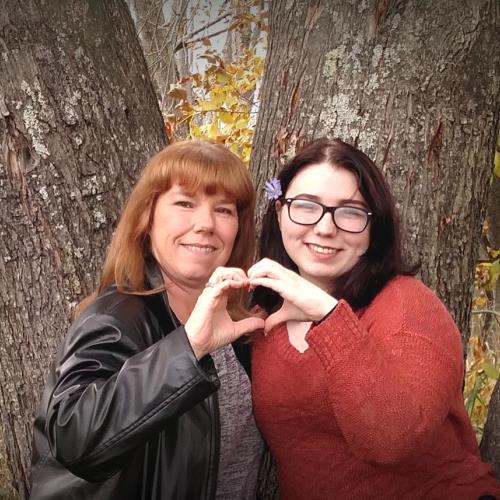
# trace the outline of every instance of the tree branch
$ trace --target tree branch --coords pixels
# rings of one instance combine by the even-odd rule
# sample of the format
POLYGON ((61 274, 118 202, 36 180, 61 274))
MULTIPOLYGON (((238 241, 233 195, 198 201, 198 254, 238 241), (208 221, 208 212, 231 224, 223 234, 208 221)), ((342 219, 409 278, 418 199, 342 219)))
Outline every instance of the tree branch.
POLYGON ((210 38, 218 35, 227 31, 227 27, 223 29, 218 31, 192 40, 186 40, 188 41, 182 40, 174 49, 174 53, 181 49, 187 45, 189 44, 193 44, 204 39, 205 38, 210 38))
POLYGON ((474 310, 473 309, 472 314, 490 314, 500 317, 500 312, 498 312, 494 310, 483 309, 481 310, 474 310))
MULTIPOLYGON (((193 43, 202 39, 206 37, 205 36, 198 38, 194 40, 189 40, 194 36, 204 30, 210 27, 231 15, 231 13, 229 12, 210 22, 206 24, 200 28, 192 32, 188 35, 183 38, 174 49, 174 53, 176 52, 189 43, 193 43)), ((206 36, 211 37, 226 31, 226 29, 223 30, 206 36)))

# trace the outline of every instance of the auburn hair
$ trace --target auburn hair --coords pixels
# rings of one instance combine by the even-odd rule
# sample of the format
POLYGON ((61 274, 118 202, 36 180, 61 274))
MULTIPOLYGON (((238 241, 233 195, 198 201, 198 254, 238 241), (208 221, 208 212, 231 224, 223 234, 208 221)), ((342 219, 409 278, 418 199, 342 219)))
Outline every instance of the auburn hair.
MULTIPOLYGON (((251 263, 254 254, 255 234, 254 212, 255 206, 255 191, 249 174, 242 160, 223 145, 201 140, 187 140, 173 143, 152 157, 132 190, 121 216, 107 253, 97 290, 80 304, 79 310, 83 309, 96 295, 110 285, 115 284, 119 291, 132 294, 147 294, 159 292, 161 289, 150 290, 145 283, 145 263, 150 254, 150 234, 156 203, 159 196, 170 189, 175 182, 191 194, 202 192, 208 195, 222 194, 236 204, 238 216, 238 230, 233 249, 227 265, 247 270, 251 263)), ((234 293, 229 302, 229 310, 237 316, 242 316, 242 294, 234 293)))

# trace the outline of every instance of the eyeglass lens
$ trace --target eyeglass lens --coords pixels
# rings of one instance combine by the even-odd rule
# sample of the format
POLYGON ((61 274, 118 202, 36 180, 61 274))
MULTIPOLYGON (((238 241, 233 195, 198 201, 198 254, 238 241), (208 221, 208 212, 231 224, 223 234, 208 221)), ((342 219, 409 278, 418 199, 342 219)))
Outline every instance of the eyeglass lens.
MULTIPOLYGON (((291 220, 299 224, 316 224, 322 217, 325 211, 323 205, 309 200, 294 199, 289 201, 289 215, 291 220)), ((368 224, 368 214, 363 210, 353 207, 341 207, 334 208, 333 217, 335 225, 340 229, 350 232, 362 232, 368 224)))

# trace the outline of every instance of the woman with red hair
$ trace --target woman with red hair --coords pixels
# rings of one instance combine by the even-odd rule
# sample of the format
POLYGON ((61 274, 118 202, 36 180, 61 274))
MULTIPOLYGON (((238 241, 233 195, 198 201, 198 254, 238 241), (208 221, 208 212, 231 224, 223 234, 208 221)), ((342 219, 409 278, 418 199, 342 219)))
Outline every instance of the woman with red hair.
POLYGON ((239 158, 222 146, 197 140, 172 144, 152 158, 132 191, 112 240, 97 291, 81 305, 79 314, 69 331, 49 377, 35 423, 31 499, 140 500, 254 498, 263 445, 252 416, 247 345, 237 341, 241 335, 262 327, 262 319, 247 317, 241 293, 247 284, 246 273, 253 255, 254 229, 254 190, 246 168, 239 158))

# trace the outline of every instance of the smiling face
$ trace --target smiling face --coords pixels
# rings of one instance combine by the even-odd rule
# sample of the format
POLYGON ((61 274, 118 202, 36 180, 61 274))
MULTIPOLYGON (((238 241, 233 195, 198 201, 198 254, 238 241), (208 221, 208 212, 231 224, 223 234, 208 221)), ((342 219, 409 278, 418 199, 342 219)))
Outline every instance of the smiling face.
POLYGON ((179 285, 198 289, 203 287, 216 267, 226 265, 231 255, 238 230, 238 216, 236 204, 221 194, 209 195, 203 193, 187 194, 179 184, 173 184, 171 188, 159 196, 155 208, 152 226, 150 231, 151 251, 161 268, 166 283, 173 282, 179 285))
MULTIPOLYGON (((283 243, 286 251, 298 268, 300 275, 330 293, 336 278, 351 270, 369 247, 369 225, 359 234, 344 232, 336 227, 330 213, 325 214, 315 225, 299 225, 290 220, 287 207, 278 202, 276 206, 283 243)), ((368 208, 363 197, 359 191, 357 177, 351 172, 343 168, 321 163, 307 166, 296 175, 290 183, 285 194, 286 198, 300 197, 316 201, 328 206, 350 206, 368 208)))

